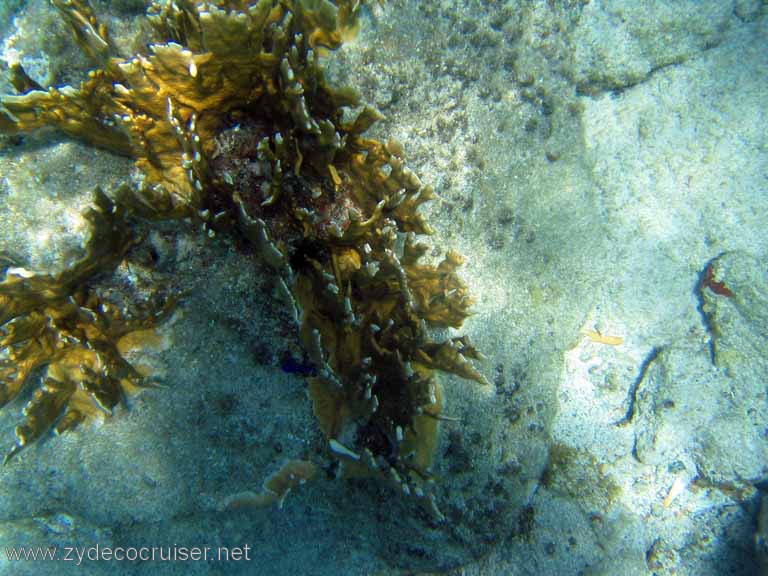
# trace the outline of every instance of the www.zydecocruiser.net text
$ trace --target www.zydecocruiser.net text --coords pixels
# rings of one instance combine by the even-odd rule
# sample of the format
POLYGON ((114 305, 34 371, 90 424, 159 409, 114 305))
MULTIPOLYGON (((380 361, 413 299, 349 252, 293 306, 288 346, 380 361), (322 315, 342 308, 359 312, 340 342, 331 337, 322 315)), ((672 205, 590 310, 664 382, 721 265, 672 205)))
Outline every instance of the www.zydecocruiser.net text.
POLYGON ((97 545, 86 547, 60 546, 42 547, 4 547, 5 559, 10 562, 23 561, 58 561, 71 562, 78 566, 87 561, 144 561, 149 562, 206 561, 250 561, 251 546, 246 544, 241 547, 177 546, 108 547, 97 545))

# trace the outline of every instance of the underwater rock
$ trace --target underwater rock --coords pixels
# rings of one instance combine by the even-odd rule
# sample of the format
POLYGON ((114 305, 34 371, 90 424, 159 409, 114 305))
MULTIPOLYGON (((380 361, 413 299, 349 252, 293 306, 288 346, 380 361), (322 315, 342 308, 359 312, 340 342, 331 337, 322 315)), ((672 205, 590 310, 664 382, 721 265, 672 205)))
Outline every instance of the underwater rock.
POLYGON ((713 365, 705 348, 694 350, 680 346, 662 350, 653 362, 638 387, 636 419, 637 423, 635 453, 641 463, 667 467, 674 462, 685 463, 686 474, 707 485, 730 486, 734 490, 748 490, 751 483, 762 478, 768 448, 761 438, 761 423, 766 417, 766 410, 759 399, 763 396, 762 377, 752 372, 735 374, 723 379, 722 371, 713 365), (745 412, 743 406, 749 407, 745 412))
POLYGON ((712 360, 719 366, 723 367, 733 376, 751 371, 768 374, 768 335, 765 331, 768 321, 768 280, 762 260, 741 250, 722 254, 708 263, 702 273, 699 288, 702 311, 706 319, 711 339, 712 360))
MULTIPOLYGON (((710 48, 722 42, 729 27, 737 25, 741 16, 737 15, 732 2, 716 2, 704 3, 688 1, 670 5, 655 3, 640 3, 623 0, 602 0, 586 5, 573 34, 574 51, 568 72, 580 89, 589 92, 625 88, 643 81, 656 70, 685 61, 704 48, 710 48)), ((749 0, 750 8, 743 8, 744 14, 754 14, 756 2, 749 0)))
POLYGON ((768 574, 768 501, 763 492, 761 499, 760 509, 758 515, 757 529, 755 535, 755 551, 762 571, 762 575, 768 574))

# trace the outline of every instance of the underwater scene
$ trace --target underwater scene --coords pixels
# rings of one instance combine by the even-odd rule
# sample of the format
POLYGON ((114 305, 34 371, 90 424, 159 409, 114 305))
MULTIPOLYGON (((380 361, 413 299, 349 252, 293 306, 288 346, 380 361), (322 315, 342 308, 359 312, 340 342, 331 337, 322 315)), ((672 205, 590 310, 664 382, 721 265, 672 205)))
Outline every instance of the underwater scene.
POLYGON ((747 0, 0 0, 0 459, 0 576, 76 574, 175 575, 452 576, 768 576, 768 1, 747 0))

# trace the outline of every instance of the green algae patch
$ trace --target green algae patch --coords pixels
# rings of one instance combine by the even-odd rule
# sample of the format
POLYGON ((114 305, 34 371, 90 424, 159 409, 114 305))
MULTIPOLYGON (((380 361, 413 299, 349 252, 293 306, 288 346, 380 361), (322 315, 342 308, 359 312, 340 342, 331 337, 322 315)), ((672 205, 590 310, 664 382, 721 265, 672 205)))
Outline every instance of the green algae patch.
POLYGON ((550 446, 549 462, 542 478, 543 485, 552 490, 572 496, 584 504, 587 509, 603 510, 608 508, 616 502, 621 495, 621 488, 612 477, 605 472, 605 465, 597 461, 593 455, 586 451, 571 447, 564 444, 558 443, 550 446))

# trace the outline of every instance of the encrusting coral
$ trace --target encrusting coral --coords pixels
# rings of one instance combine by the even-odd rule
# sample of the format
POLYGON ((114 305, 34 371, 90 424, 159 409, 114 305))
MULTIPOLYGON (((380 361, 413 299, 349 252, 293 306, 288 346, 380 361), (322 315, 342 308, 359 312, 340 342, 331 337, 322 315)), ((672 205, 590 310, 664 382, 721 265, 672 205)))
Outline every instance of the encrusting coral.
MULTIPOLYGON (((132 187, 123 186, 116 195, 115 221, 123 209, 144 218, 163 219, 188 217, 198 221, 208 234, 231 233, 254 245, 275 272, 280 294, 292 311, 303 347, 316 368, 308 386, 317 418, 329 441, 329 452, 342 463, 345 474, 381 476, 403 493, 415 496, 439 515, 426 488, 441 415, 442 393, 434 371, 447 371, 485 384, 469 360, 481 357, 464 336, 432 342, 428 328, 459 327, 469 313, 470 297, 457 272, 463 258, 451 251, 436 265, 421 262, 428 247, 416 237, 433 232, 418 209, 434 195, 405 164, 402 145, 393 140, 383 143, 363 135, 381 116, 373 107, 361 106, 355 90, 330 87, 319 64, 320 51, 337 49, 356 30, 358 2, 350 0, 206 0, 155 0, 148 9, 149 19, 163 42, 130 59, 122 59, 86 0, 51 0, 74 30, 77 43, 102 66, 78 87, 40 89, 18 66, 13 69, 13 83, 21 95, 0 97, 0 130, 10 134, 51 126, 94 145, 134 157, 142 179, 132 187)), ((41 282, 62 301, 80 290, 88 275, 76 272, 68 279, 46 278, 2 290, 3 321, 29 316, 49 301, 38 296, 41 282)), ((38 422, 35 433, 19 432, 20 446, 34 439, 64 411, 64 420, 75 408, 63 395, 51 392, 43 415, 28 409, 27 418, 38 422)), ((105 258, 121 258, 126 247, 119 243, 103 256, 90 251, 84 260, 94 268, 105 258)), ((24 382, 4 376, 6 391, 18 388, 24 382)), ((100 332, 98 342, 112 341, 119 333, 100 332)), ((23 281, 7 271, 5 284, 23 281)), ((3 345, 11 348, 15 339, 6 335, 3 345)), ((84 373, 95 372, 83 357, 84 373)))

